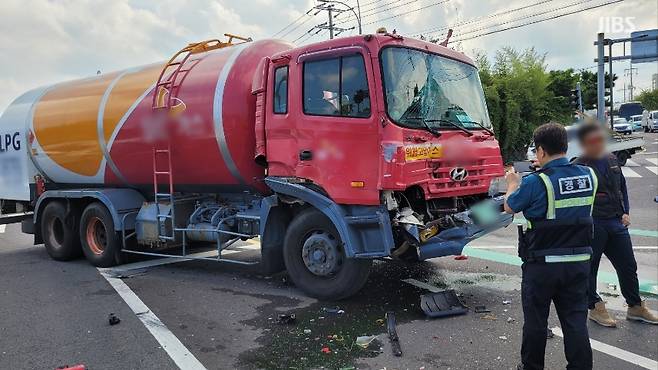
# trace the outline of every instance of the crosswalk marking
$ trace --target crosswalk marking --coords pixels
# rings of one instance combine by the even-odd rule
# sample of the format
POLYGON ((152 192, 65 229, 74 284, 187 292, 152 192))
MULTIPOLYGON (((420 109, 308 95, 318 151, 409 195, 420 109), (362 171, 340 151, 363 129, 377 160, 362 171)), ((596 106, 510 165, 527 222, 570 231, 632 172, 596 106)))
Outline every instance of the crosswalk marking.
POLYGON ((648 170, 658 175, 658 167, 652 166, 646 166, 648 167, 644 167, 648 170))
POLYGON ((638 178, 642 176, 630 168, 626 167, 622 167, 622 172, 625 178, 638 178))
POLYGON ((631 167, 639 167, 640 165, 636 162, 630 159, 628 159, 626 165, 624 166, 631 167))
POLYGON ((0 225, 0 234, 5 232, 6 228, 6 225, 0 225))
POLYGON ((658 158, 644 158, 648 161, 655 165, 658 165, 658 158))

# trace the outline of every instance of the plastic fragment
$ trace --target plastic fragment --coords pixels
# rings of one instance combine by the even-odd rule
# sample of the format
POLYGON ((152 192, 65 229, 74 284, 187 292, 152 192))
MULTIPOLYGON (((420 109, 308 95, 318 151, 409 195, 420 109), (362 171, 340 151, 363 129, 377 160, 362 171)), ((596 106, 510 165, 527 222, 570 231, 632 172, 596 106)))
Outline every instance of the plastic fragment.
POLYGON ((280 314, 278 317, 278 323, 281 324, 292 324, 296 322, 296 314, 292 313, 294 314, 280 314))
POLYGON ((355 344, 364 349, 367 349, 370 344, 376 339, 376 336, 360 336, 356 338, 356 340, 355 344))
POLYGON ((504 305, 510 305, 511 303, 511 301, 509 300, 503 300, 502 303, 504 305))
POLYGON ((305 329, 303 330, 304 334, 311 334, 312 331, 309 329, 305 329))
POLYGON ((375 320, 375 323, 381 326, 383 326, 385 322, 385 320, 380 318, 380 319, 375 320))
POLYGON ((516 320, 511 317, 508 317, 507 322, 510 323, 514 322, 516 320))
POLYGON ((552 329, 548 328, 547 331, 547 338, 550 339, 554 338, 555 334, 553 333, 552 329))
POLYGON ((343 314, 346 312, 338 307, 332 308, 326 307, 322 309, 324 312, 332 314, 343 314))
POLYGON ((331 353, 331 349, 329 347, 325 346, 321 349, 321 351, 322 353, 329 354, 331 353))
POLYGON ((113 313, 110 313, 108 317, 108 321, 110 326, 113 326, 118 324, 122 321, 113 313))
POLYGON ((478 306, 475 306, 474 311, 475 309, 475 313, 486 313, 491 312, 486 306, 482 305, 478 306))
POLYGON ((509 339, 505 336, 499 336, 499 339, 504 340, 506 340, 509 339))
POLYGON ((468 256, 466 255, 458 255, 460 256, 456 256, 455 255, 454 260, 468 260, 468 256))

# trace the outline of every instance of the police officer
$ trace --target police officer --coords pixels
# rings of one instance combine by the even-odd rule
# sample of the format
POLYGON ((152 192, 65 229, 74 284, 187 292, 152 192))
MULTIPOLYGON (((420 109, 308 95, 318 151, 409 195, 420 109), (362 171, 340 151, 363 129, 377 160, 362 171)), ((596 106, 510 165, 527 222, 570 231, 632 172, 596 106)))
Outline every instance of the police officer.
POLYGON ((587 327, 587 293, 591 254, 592 226, 591 210, 597 185, 596 176, 590 168, 571 164, 565 157, 567 149, 567 132, 561 124, 549 123, 537 128, 533 133, 537 157, 541 169, 523 178, 513 171, 506 175, 508 186, 504 211, 511 213, 523 212, 527 221, 526 230, 520 229, 519 240, 519 254, 522 260, 522 303, 524 314, 524 321, 521 354, 523 369, 543 369, 548 325, 547 323, 551 301, 554 303, 564 336, 565 353, 569 369, 592 369, 592 355, 587 327))

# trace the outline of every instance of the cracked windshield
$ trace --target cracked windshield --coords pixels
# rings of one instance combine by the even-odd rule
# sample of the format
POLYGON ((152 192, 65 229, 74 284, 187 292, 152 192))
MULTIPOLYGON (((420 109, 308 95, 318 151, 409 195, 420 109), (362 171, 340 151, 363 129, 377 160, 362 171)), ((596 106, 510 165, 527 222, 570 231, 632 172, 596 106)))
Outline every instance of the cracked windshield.
POLYGON ((433 130, 438 129, 453 129, 457 128, 469 130, 491 128, 490 122, 478 74, 476 68, 467 64, 429 53, 407 48, 387 48, 382 53, 382 62, 387 108, 390 118, 399 125, 412 128, 433 130))

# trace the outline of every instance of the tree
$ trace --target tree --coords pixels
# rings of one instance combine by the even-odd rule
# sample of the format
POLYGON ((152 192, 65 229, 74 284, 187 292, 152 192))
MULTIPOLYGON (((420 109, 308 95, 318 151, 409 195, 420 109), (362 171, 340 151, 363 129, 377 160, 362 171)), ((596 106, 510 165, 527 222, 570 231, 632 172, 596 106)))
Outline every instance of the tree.
POLYGON ((570 123, 573 119, 575 111, 570 102, 571 93, 575 88, 580 76, 574 73, 574 69, 568 69, 566 70, 554 70, 549 72, 549 78, 550 82, 547 88, 553 95, 551 103, 551 107, 553 112, 553 119, 559 122, 570 123))
POLYGON ((503 157, 506 162, 523 159, 533 131, 536 127, 553 119, 555 115, 550 106, 553 100, 554 95, 548 88, 551 81, 549 75, 546 71, 545 56, 537 53, 534 48, 520 51, 508 47, 502 49, 496 53, 493 64, 484 54, 477 55, 476 62, 480 70, 480 76, 483 86, 491 120, 498 139, 503 157))
MULTIPOLYGON (((592 72, 588 71, 582 71, 580 75, 581 88, 583 101, 583 105, 585 110, 596 108, 597 102, 597 73, 592 72)), ((604 76, 605 86, 609 88, 609 74, 606 72, 604 76)), ((613 89, 614 87, 614 81, 616 81, 618 77, 616 74, 613 74, 613 89)))
POLYGON ((658 89, 651 90, 645 90, 640 93, 636 98, 636 100, 640 101, 645 109, 650 110, 648 111, 654 110, 658 110, 658 89))

